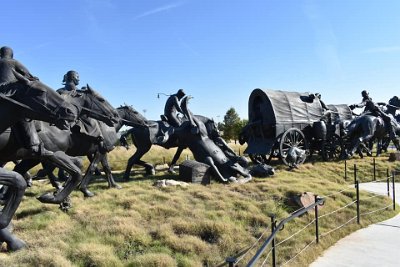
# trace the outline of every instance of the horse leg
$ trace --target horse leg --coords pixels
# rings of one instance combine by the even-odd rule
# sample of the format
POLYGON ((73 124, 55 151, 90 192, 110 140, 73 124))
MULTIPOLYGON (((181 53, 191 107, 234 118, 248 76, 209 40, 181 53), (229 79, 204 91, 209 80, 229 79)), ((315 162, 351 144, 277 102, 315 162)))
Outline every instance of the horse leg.
POLYGON ((214 163, 213 159, 210 157, 206 157, 205 162, 206 164, 210 165, 210 166, 217 178, 218 178, 222 181, 224 182, 228 182, 228 179, 224 178, 222 174, 220 172, 217 167, 214 163))
POLYGON ((363 147, 367 154, 367 156, 371 157, 372 156, 372 152, 373 142, 372 143, 372 148, 371 145, 369 145, 367 146, 366 144, 362 143, 361 146, 363 147))
POLYGON ((14 171, 11 171, 0 168, 0 184, 7 186, 8 190, 6 196, 4 200, 4 206, 0 214, 0 230, 8 226, 21 201, 27 186, 26 182, 22 176, 18 173, 14 171))
MULTIPOLYGON (((56 176, 54 175, 53 171, 55 170, 55 166, 49 163, 44 162, 42 165, 46 172, 52 186, 58 190, 60 190, 62 187, 61 183, 56 180, 58 180, 56 176)), ((60 171, 59 172, 60 174, 60 171)))
MULTIPOLYGON (((21 176, 22 174, 27 183, 27 186, 30 187, 32 186, 32 178, 31 174, 27 171, 25 173, 21 173, 21 176)), ((22 160, 15 160, 13 161, 15 165, 19 164, 22 160)))
POLYGON ((154 167, 150 164, 147 163, 140 160, 142 156, 150 150, 151 146, 147 147, 149 148, 143 149, 137 149, 133 156, 128 159, 126 170, 123 177, 123 180, 127 181, 129 180, 130 172, 134 164, 137 164, 142 166, 146 168, 146 173, 152 172, 154 171, 154 167))
POLYGON ((180 156, 184 149, 183 147, 179 146, 172 160, 168 169, 168 172, 172 174, 176 174, 175 170, 174 172, 174 167, 178 160, 180 156))
POLYGON ((109 166, 107 154, 102 154, 101 157, 101 163, 103 167, 103 171, 104 171, 107 177, 108 184, 109 188, 114 188, 121 189, 122 187, 116 183, 112 174, 110 166, 109 166))
POLYGON ((353 139, 351 143, 349 156, 351 157, 357 150, 361 141, 360 139, 362 138, 356 138, 354 139, 353 139))
MULTIPOLYGON (((93 174, 97 176, 101 176, 101 172, 98 167, 97 165, 93 172, 93 174)), ((94 154, 89 154, 91 155, 87 155, 87 159, 88 158, 90 162, 92 162, 94 158, 94 154)))
MULTIPOLYGON (((40 160, 36 159, 26 159, 18 161, 15 162, 15 166, 13 170, 17 172, 22 175, 25 179, 27 183, 27 185, 29 188, 32 184, 32 179, 26 178, 27 177, 26 175, 30 169, 40 163, 40 160)), ((28 177, 32 178, 30 176, 30 175, 28 177)))
MULTIPOLYGON (((59 181, 64 181, 64 182, 68 180, 70 176, 65 174, 65 171, 63 169, 59 169, 58 171, 58 175, 56 179, 59 181)), ((80 157, 74 157, 70 156, 70 159, 73 161, 74 165, 78 166, 81 170, 83 167, 83 163, 80 157)))
POLYGON ((90 163, 86 172, 83 178, 79 188, 82 193, 83 193, 85 197, 93 197, 94 195, 94 193, 90 192, 87 187, 90 181, 91 177, 91 175, 95 169, 96 168, 101 156, 101 154, 98 149, 90 163))
POLYGON ((149 163, 142 160, 139 160, 137 163, 137 165, 144 167, 146 172, 146 175, 155 175, 155 169, 153 165, 149 163))
POLYGON ((26 243, 12 234, 7 228, 2 228, 4 229, 0 229, 0 243, 4 242, 8 245, 7 246, 8 251, 16 251, 26 247, 26 243))
POLYGON ((244 169, 242 166, 237 163, 236 163, 231 166, 231 169, 238 173, 242 176, 248 180, 252 179, 252 177, 248 170, 244 169))
POLYGON ((82 176, 80 168, 77 162, 77 158, 69 157, 65 153, 61 151, 57 151, 51 155, 45 156, 41 159, 46 162, 50 162, 56 166, 56 167, 61 168, 65 170, 69 173, 71 177, 67 180, 62 189, 53 194, 54 193, 48 193, 44 194, 37 199, 44 203, 48 203, 59 204, 63 202, 65 198, 69 196, 71 192, 75 189, 81 180, 82 176))

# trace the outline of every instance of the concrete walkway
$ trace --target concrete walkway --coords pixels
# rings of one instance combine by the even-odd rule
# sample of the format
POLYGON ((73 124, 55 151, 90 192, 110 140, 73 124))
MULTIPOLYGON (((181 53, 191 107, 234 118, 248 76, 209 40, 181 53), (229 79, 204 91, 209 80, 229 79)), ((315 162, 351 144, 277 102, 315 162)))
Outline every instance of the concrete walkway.
MULTIPOLYGON (((383 267, 400 266, 400 213, 398 215, 388 220, 367 227, 359 230, 340 240, 326 251, 314 262, 309 266, 314 267, 351 267, 349 266, 372 267, 381 266, 383 267)), ((386 195, 387 186, 386 183, 365 183, 360 185, 360 189, 384 195, 386 195)), ((400 204, 400 184, 396 182, 395 189, 396 202, 400 204)))

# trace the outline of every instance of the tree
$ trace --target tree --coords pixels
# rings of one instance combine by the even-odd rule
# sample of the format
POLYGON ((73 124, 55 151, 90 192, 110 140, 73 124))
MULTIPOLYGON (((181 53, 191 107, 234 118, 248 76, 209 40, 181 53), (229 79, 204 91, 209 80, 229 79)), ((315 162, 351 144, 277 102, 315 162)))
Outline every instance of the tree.
POLYGON ((241 120, 235 109, 232 106, 226 113, 224 117, 223 138, 227 140, 232 140, 232 139, 236 140, 238 135, 238 127, 240 127, 241 120))

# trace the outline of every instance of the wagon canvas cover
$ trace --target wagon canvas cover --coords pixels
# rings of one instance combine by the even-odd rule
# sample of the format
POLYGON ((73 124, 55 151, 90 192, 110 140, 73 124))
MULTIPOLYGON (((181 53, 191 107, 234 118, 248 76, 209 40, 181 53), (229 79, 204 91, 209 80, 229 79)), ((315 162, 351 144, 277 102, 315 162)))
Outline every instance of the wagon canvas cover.
POLYGON ((248 146, 245 152, 249 154, 268 154, 277 140, 277 138, 288 129, 293 127, 302 130, 306 127, 312 125, 314 121, 319 121, 323 114, 323 110, 319 100, 310 98, 308 93, 291 92, 276 90, 268 90, 254 89, 249 98, 248 108, 249 116, 249 126, 254 125, 252 133, 249 137, 248 146))
POLYGON ((268 90, 254 89, 249 98, 249 121, 253 121, 258 119, 259 115, 261 115, 263 124, 274 124, 278 125, 283 124, 292 124, 305 123, 309 124, 320 119, 323 113, 323 109, 318 99, 310 100, 309 93, 290 92, 275 90, 268 90), (256 111, 258 104, 260 107, 260 114, 256 111))
POLYGON ((343 120, 351 120, 353 117, 352 111, 347 104, 333 104, 331 105, 327 105, 328 108, 332 111, 333 111, 333 120, 337 119, 338 120, 342 121, 343 120))

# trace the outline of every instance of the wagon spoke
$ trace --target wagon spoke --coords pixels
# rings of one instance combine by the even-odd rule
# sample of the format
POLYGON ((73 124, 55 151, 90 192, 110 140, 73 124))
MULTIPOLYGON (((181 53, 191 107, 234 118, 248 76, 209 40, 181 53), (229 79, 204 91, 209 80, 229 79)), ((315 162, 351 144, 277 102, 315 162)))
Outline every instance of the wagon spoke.
POLYGON ((280 143, 279 149, 280 149, 279 153, 280 153, 282 161, 284 162, 284 164, 288 165, 288 161, 287 163, 286 158, 288 151, 292 148, 299 148, 305 150, 307 149, 307 144, 304 135, 299 129, 295 128, 291 128, 284 132, 281 138, 280 143))

